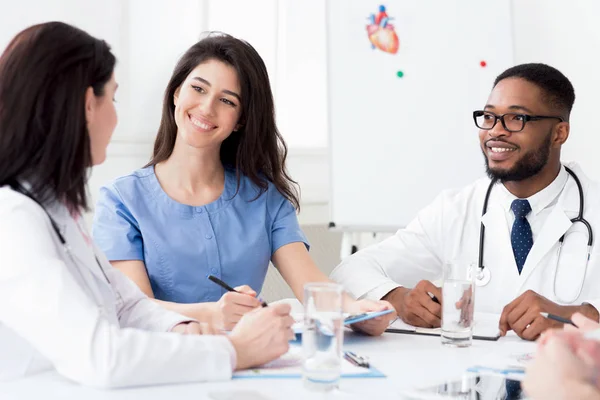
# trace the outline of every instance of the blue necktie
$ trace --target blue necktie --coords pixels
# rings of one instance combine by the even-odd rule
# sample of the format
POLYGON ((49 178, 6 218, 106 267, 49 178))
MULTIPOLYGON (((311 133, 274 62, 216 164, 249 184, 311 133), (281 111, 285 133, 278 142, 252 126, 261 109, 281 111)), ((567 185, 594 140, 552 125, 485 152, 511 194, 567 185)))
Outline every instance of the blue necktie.
POLYGON ((511 380, 506 380, 505 384, 506 388, 506 395, 505 399, 508 400, 517 400, 521 398, 522 391, 520 382, 519 381, 511 380))
POLYGON ((526 217, 531 211, 531 207, 528 201, 517 199, 512 202, 511 207, 515 216, 515 220, 512 229, 511 238, 511 242, 515 259, 519 274, 521 273, 524 264, 526 260, 527 256, 533 245, 533 240, 531 227, 526 217))

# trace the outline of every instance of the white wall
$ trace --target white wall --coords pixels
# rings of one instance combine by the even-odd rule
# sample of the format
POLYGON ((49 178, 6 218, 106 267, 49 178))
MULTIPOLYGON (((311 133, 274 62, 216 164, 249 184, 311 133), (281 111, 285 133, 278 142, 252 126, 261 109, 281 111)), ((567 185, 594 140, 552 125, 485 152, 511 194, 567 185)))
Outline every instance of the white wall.
MULTIPOLYGON (((91 182, 92 194, 107 180, 140 167, 148 160, 159 119, 163 91, 177 58, 207 29, 222 30, 249 40, 265 59, 275 93, 279 126, 290 147, 289 170, 302 186, 303 208, 299 218, 305 223, 328 223, 329 175, 327 143, 327 113, 325 89, 325 2, 321 0, 179 0, 175 3, 161 0, 108 0, 100 2, 92 0, 0 0, 0 48, 4 47, 17 32, 32 23, 53 19, 74 23, 96 35, 107 38, 119 59, 117 74, 120 84, 117 106, 120 120, 106 163, 94 170, 91 182)), ((600 133, 596 127, 596 93, 600 93, 600 75, 596 72, 600 55, 600 31, 597 21, 600 16, 600 2, 593 0, 513 0, 513 18, 515 62, 543 61, 558 67, 573 81, 578 96, 572 116, 572 135, 565 147, 563 159, 579 159, 590 176, 600 179, 600 162, 592 151, 600 140, 600 133)))
POLYGON ((203 31, 223 31, 244 39, 251 43, 261 55, 267 67, 275 97, 277 118, 280 129, 290 149, 288 167, 292 175, 301 185, 302 199, 302 211, 299 218, 302 224, 321 223, 327 220, 328 170, 326 145, 327 141, 326 96, 325 73, 324 4, 321 0, 288 1, 278 0, 191 0, 179 1, 176 8, 170 3, 159 0, 132 0, 124 3, 122 37, 124 52, 117 53, 123 72, 119 75, 120 87, 117 98, 120 118, 119 126, 109 147, 107 161, 102 165, 94 168, 90 183, 91 194, 95 195, 101 185, 112 179, 142 166, 148 161, 160 117, 163 92, 176 61, 191 44, 198 40, 203 31), (307 33, 303 33, 303 25, 308 19, 315 27, 307 33), (257 19, 248 18, 249 14, 261 17, 257 19))
MULTIPOLYGON (((299 217, 302 224, 326 224, 329 220, 329 181, 325 48, 325 0, 178 0, 174 2, 159 0, 0 0, 0 50, 19 31, 30 24, 55 19, 73 23, 108 41, 119 59, 116 73, 120 84, 117 106, 120 122, 108 152, 107 163, 94 169, 90 183, 92 195, 96 194, 99 186, 116 176, 125 174, 145 164, 148 160, 159 119, 163 92, 177 58, 208 29, 221 30, 249 40, 265 59, 275 94, 279 127, 290 147, 289 170, 302 187, 302 210, 299 217)), ((562 70, 574 82, 577 98, 572 117, 572 135, 565 149, 563 158, 580 160, 590 176, 600 179, 600 160, 595 155, 595 145, 600 142, 600 135, 596 126, 596 93, 600 93, 600 76, 596 73, 600 51, 600 3, 596 0, 513 0, 514 59, 516 63, 539 61, 546 62, 562 70)), ((312 254, 319 266, 327 273, 336 264, 340 249, 339 236, 320 227, 306 227, 306 232, 313 244, 312 254)), ((265 295, 270 299, 292 296, 289 290, 272 268, 265 284, 265 295)), ((359 242, 365 245, 379 240, 386 235, 375 237, 364 234, 359 242)))
POLYGON ((267 66, 275 96, 277 117, 280 129, 290 148, 289 167, 292 174, 302 185, 303 203, 302 221, 309 223, 326 219, 327 180, 321 178, 327 176, 326 153, 327 133, 325 79, 324 3, 320 0, 289 1, 277 0, 179 0, 175 3, 161 0, 107 0, 102 2, 90 0, 0 0, 0 49, 4 48, 15 34, 31 24, 53 20, 58 20, 73 24, 108 42, 118 59, 116 74, 120 87, 116 97, 119 122, 112 141, 105 164, 94 169, 90 183, 92 195, 108 180, 138 168, 148 161, 160 117, 163 92, 176 61, 190 45, 196 42, 204 31, 223 31, 249 41, 262 56, 267 66))
POLYGON ((515 61, 519 63, 532 62, 544 62, 561 70, 571 81, 575 87, 576 99, 571 118, 571 135, 564 147, 562 158, 566 160, 574 160, 580 162, 589 176, 595 179, 600 179, 600 160, 595 151, 600 145, 600 126, 598 122, 598 114, 600 86, 600 26, 598 22, 600 18, 600 2, 596 0, 513 0, 514 37, 515 61))
MULTIPOLYGON (((576 99, 571 118, 571 135, 563 150, 562 160, 574 160, 579 162, 590 177, 600 181, 600 160, 595 151, 600 145, 600 126, 597 119, 600 88, 600 74, 598 70, 600 63, 600 0, 512 0, 513 39, 514 59, 516 64, 531 62, 544 62, 561 70, 571 81, 575 87, 576 99)), ((319 199, 320 208, 329 201, 328 176, 324 174, 304 178, 317 188, 327 188, 327 191, 311 193, 313 199, 319 199)), ((322 210, 316 214, 327 216, 322 223, 328 222, 328 211, 322 210)), ((321 165, 328 165, 328 157, 322 156, 321 165)))

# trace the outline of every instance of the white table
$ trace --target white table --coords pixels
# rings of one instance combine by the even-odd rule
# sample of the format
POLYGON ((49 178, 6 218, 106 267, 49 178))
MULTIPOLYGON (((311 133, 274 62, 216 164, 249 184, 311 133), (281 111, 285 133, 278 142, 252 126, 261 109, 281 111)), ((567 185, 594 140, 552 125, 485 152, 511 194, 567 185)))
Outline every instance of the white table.
POLYGON ((535 352, 535 343, 522 341, 516 336, 501 337, 497 342, 485 341, 474 341, 470 348, 449 348, 441 346, 439 337, 417 335, 386 333, 380 337, 368 337, 346 332, 344 347, 363 356, 368 356, 372 365, 386 374, 387 378, 364 378, 342 379, 339 393, 323 395, 305 390, 300 379, 244 379, 225 382, 159 386, 107 391, 85 388, 66 380, 54 372, 47 372, 17 381, 0 383, 0 400, 41 399, 45 400, 84 399, 88 400, 105 399, 131 400, 202 399, 209 399, 209 393, 239 390, 249 390, 258 392, 270 399, 283 399, 287 400, 328 398, 337 399, 400 399, 399 391, 406 388, 428 386, 448 379, 459 378, 467 368, 484 363, 495 354, 513 354, 535 352))

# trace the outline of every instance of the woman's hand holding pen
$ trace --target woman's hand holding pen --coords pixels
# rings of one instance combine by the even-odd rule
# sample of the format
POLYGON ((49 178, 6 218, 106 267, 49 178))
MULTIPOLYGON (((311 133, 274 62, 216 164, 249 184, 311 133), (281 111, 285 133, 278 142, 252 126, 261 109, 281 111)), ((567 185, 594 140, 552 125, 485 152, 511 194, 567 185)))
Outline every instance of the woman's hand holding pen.
POLYGON ((289 348, 289 341, 295 338, 292 328, 294 321, 290 314, 291 306, 287 304, 275 304, 268 307, 260 307, 244 315, 228 337, 236 351, 237 357, 236 370, 262 365, 279 357, 287 352, 289 348))
POLYGON ((236 292, 229 291, 225 293, 217 303, 215 303, 215 320, 217 324, 221 326, 226 330, 232 330, 240 320, 242 316, 255 309, 261 307, 261 301, 256 298, 257 293, 247 285, 243 285, 235 288, 236 292))

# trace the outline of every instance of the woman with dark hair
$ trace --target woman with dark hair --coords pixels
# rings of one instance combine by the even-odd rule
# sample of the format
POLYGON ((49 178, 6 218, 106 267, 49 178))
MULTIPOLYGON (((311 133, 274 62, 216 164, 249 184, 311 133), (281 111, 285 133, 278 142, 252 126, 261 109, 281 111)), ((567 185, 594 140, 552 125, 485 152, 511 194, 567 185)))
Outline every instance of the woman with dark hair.
MULTIPOLYGON (((116 180, 102 188, 95 215, 93 233, 95 239, 113 265, 130 277, 145 293, 170 309, 198 319, 210 319, 230 330, 244 314, 261 305, 256 295, 261 289, 271 260, 298 299, 302 299, 304 283, 328 280, 309 257, 307 241, 299 226, 296 214, 299 204, 295 183, 286 172, 285 163, 287 148, 276 126, 273 97, 265 64, 254 48, 246 42, 224 34, 210 35, 192 46, 177 63, 165 92, 162 116, 152 159, 146 167, 116 180), (239 293, 227 292, 206 278, 209 273, 238 288, 239 293)), ((386 302, 357 301, 347 298, 346 311, 376 311, 392 307, 386 302)), ((357 328, 372 334, 381 334, 393 316, 389 315, 378 320, 362 323, 357 328)))
POLYGON ((87 209, 86 184, 90 166, 102 163, 117 120, 113 99, 117 86, 113 73, 115 58, 106 43, 64 23, 52 22, 31 27, 16 35, 0 58, 0 339, 0 378, 16 378, 50 368, 75 381, 92 386, 111 387, 226 379, 231 377, 232 370, 258 365, 272 360, 287 352, 293 320, 289 315, 289 306, 281 305, 260 309, 244 316, 229 336, 215 335, 213 327, 169 311, 147 298, 129 279, 111 266, 101 252, 96 249, 80 220, 81 211, 87 209))

